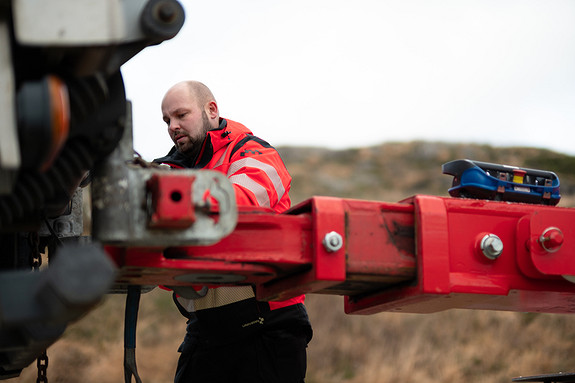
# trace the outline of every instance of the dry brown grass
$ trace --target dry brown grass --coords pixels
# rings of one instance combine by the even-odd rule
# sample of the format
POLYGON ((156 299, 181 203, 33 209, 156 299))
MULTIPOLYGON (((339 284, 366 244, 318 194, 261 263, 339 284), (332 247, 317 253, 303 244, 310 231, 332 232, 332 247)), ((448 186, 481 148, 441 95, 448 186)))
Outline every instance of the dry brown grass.
POLYGON ((345 316, 340 306, 335 308, 337 297, 314 296, 309 297, 309 311, 315 326, 315 338, 310 347, 310 367, 308 378, 309 383, 330 382, 441 382, 445 383, 466 382, 510 382, 512 377, 562 371, 572 371, 575 364, 575 358, 570 351, 573 347, 572 337, 575 333, 575 318, 570 315, 551 315, 478 311, 462 311, 454 310, 432 314, 411 314, 383 313, 370 316, 345 316))
MULTIPOLYGON (((309 347, 308 383, 371 383, 388 382, 497 383, 510 382, 512 377, 573 370, 575 355, 572 351, 575 334, 575 317, 568 315, 555 315, 478 311, 449 311, 432 314, 415 314, 383 313, 367 316, 352 316, 344 314, 342 298, 334 296, 310 295, 307 299, 308 310, 314 326, 314 337, 309 347)), ((104 303, 81 321, 71 326, 64 337, 48 350, 50 361, 48 375, 50 382, 65 383, 110 383, 123 381, 123 334, 123 296, 109 296, 104 303)), ((169 294, 156 289, 142 297, 138 328, 137 358, 140 375, 146 383, 172 383, 178 355, 176 351, 184 331, 185 321, 171 305, 169 294)), ((35 381, 36 368, 31 366, 13 383, 35 381)))
MULTIPOLYGON (((80 321, 70 326, 66 332, 65 336, 48 350, 49 363, 48 376, 50 382, 65 383, 115 383, 123 381, 123 325, 125 296, 120 294, 107 296, 102 304, 80 321)), ((172 382, 178 355, 177 350, 185 329, 185 320, 174 307, 169 293, 157 289, 142 295, 138 322, 137 345, 137 359, 139 373, 146 383, 172 382)), ((24 370, 20 378, 12 380, 15 382, 33 382, 37 373, 34 365, 24 370)))

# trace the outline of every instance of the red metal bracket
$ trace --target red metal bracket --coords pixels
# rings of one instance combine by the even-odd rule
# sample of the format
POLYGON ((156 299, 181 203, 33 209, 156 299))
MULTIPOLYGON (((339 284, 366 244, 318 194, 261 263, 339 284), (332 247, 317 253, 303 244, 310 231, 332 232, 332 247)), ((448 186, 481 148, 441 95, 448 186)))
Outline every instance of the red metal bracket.
POLYGON ((358 297, 347 297, 345 303, 346 313, 367 314, 384 311, 421 312, 434 312, 452 308, 483 309, 561 313, 574 312, 575 285, 559 276, 572 266, 569 262, 570 247, 575 241, 575 233, 567 229, 567 222, 575 220, 575 210, 537 205, 517 204, 480 200, 452 199, 424 196, 416 196, 411 200, 417 213, 416 230, 418 234, 417 255, 418 268, 417 280, 410 284, 393 286, 381 292, 358 297), (565 228, 563 246, 555 253, 559 263, 548 262, 550 266, 547 270, 539 258, 548 255, 529 251, 533 246, 533 236, 538 237, 551 223, 565 228), (488 257, 481 247, 481 240, 487 233, 501 241, 502 251, 495 257, 488 257))
POLYGON ((147 187, 150 199, 148 209, 150 209, 148 226, 152 228, 171 228, 178 229, 190 227, 195 221, 195 216, 194 205, 192 199, 192 189, 195 177, 187 175, 178 175, 176 172, 159 175, 155 173, 147 182, 147 187))
POLYGON ((543 210, 534 212, 530 220, 530 240, 531 259, 535 267, 542 273, 548 275, 561 276, 566 275, 575 276, 575 229, 575 212, 569 209, 558 209, 553 211, 543 210))

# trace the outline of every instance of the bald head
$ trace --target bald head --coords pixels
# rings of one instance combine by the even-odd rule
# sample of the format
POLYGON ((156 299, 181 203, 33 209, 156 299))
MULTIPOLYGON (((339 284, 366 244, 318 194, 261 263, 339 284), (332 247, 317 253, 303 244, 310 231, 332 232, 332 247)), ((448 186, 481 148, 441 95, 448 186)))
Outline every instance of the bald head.
POLYGON ((163 120, 168 124, 168 131, 178 150, 184 153, 192 153, 200 147, 207 130, 219 128, 219 112, 217 104, 213 95, 209 88, 200 82, 194 81, 185 81, 176 84, 167 91, 162 101, 162 110, 163 120))
POLYGON ((190 100, 194 100, 198 106, 202 108, 208 103, 212 101, 216 102, 215 98, 210 90, 207 86, 202 83, 198 81, 184 81, 176 84, 169 89, 166 93, 164 100, 171 93, 178 91, 182 91, 186 90, 189 94, 190 100))

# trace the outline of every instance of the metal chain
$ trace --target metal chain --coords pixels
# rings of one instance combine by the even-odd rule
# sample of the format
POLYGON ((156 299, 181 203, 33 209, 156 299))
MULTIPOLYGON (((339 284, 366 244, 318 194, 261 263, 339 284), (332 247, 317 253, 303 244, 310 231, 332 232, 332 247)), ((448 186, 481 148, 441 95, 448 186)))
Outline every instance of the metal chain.
POLYGON ((30 233, 28 238, 30 247, 30 265, 34 271, 39 271, 39 269, 42 264, 42 259, 41 254, 39 250, 39 237, 38 233, 30 233))
POLYGON ((48 383, 47 373, 48 363, 48 357, 46 352, 45 350, 37 360, 38 377, 37 378, 36 383, 48 383))
MULTIPOLYGON (((35 272, 39 272, 40 267, 42 264, 42 257, 41 253, 39 249, 39 237, 38 233, 30 233, 28 238, 30 247, 30 264, 35 272)), ((37 359, 37 367, 38 373, 36 383, 48 383, 47 373, 48 361, 48 357, 45 349, 37 359)))

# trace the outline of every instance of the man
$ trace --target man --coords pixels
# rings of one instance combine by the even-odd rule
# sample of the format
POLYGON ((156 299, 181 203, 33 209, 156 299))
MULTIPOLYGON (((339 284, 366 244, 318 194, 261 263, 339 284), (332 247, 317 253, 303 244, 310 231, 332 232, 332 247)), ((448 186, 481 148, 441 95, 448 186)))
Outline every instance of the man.
MULTIPOLYGON (((306 370, 306 347, 313 334, 304 305, 304 295, 282 302, 257 302, 251 286, 210 288, 202 298, 188 299, 178 296, 175 300, 182 314, 189 318, 186 336, 179 350, 181 353, 176 373, 175 383, 200 382, 250 382, 303 382, 306 370)), ((289 208, 290 204, 289 194, 291 178, 277 151, 266 142, 256 137, 243 125, 228 119, 220 118, 218 106, 212 93, 204 84, 193 81, 177 83, 168 90, 162 102, 163 119, 168 127, 168 132, 175 145, 165 157, 153 161, 180 168, 212 169, 224 173, 233 184, 238 205, 266 206, 280 213, 289 208)))

